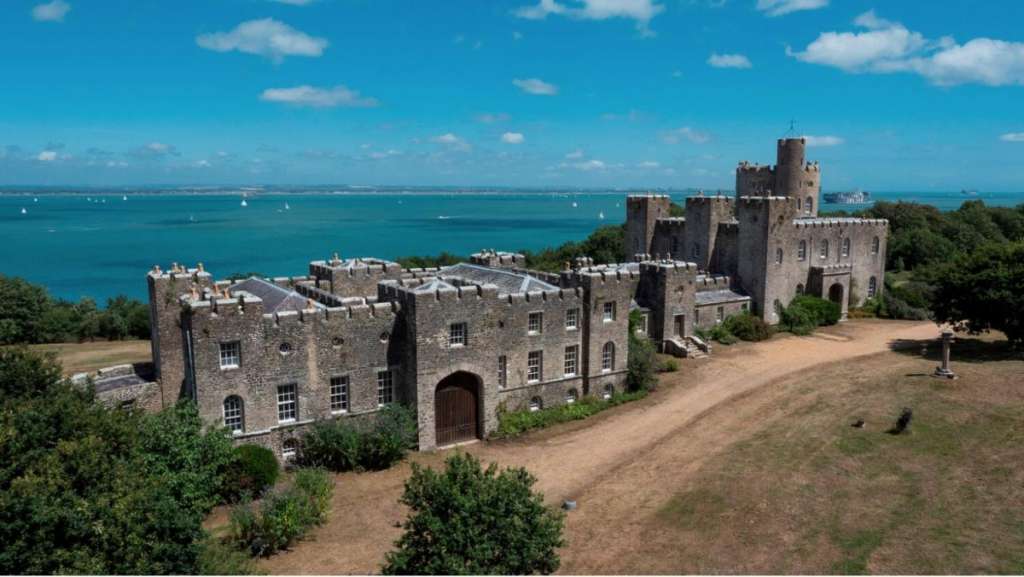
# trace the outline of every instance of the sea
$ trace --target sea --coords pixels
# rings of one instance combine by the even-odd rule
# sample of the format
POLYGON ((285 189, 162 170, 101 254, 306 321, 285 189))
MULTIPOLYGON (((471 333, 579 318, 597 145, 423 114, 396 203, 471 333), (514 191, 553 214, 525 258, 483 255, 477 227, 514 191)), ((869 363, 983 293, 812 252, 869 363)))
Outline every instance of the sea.
MULTIPOLYGON (((307 275, 309 261, 329 258, 335 251, 344 257, 376 257, 388 259, 412 255, 435 255, 443 251, 466 256, 481 249, 536 250, 586 238, 597 226, 624 222, 626 191, 406 190, 282 191, 250 190, 159 191, 118 189, 65 192, 26 190, 0 192, 0 274, 19 277, 46 286, 52 296, 73 300, 89 296, 102 306, 109 297, 121 294, 146 300, 146 273, 156 264, 166 269, 174 261, 191 267, 201 262, 217 279, 237 273, 256 273, 267 276, 307 275)), ((872 193, 873 200, 902 200, 931 204, 943 210, 955 210, 963 201, 979 199, 993 206, 1014 206, 1024 202, 1024 193, 979 193, 969 196, 959 192, 872 193)), ((822 210, 855 210, 868 205, 821 205, 822 210)), ((695 191, 662 191, 679 203, 695 191)))

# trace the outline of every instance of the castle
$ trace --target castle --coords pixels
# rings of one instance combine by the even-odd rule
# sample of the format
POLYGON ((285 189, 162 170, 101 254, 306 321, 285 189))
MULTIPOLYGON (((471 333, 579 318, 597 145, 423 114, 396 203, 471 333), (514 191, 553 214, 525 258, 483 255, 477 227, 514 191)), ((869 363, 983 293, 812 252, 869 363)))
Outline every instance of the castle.
POLYGON ((483 438, 495 430, 501 408, 533 410, 575 402, 585 395, 609 397, 625 389, 630 311, 640 311, 639 327, 664 352, 682 356, 707 354, 710 348, 694 332, 744 310, 776 324, 779 309, 799 293, 814 294, 838 302, 844 311, 881 291, 886 231, 885 220, 817 218, 820 172, 817 164, 805 164, 803 139, 779 140, 777 167, 738 166, 736 198, 698 196, 686 200, 685 217, 671 217, 668 196, 631 196, 627 199, 626 250, 635 256, 631 262, 596 265, 587 257, 568 264, 557 274, 526 270, 523 255, 487 250, 472 255, 470 262, 432 269, 407 269, 383 259, 338 257, 310 262, 307 276, 217 282, 201 265, 148 272, 155 382, 148 385, 116 373, 97 387, 116 399, 159 408, 192 397, 206 421, 226 425, 241 440, 267 445, 285 460, 294 454, 302 428, 319 419, 369 417, 389 403, 402 402, 416 408, 421 450, 483 438))

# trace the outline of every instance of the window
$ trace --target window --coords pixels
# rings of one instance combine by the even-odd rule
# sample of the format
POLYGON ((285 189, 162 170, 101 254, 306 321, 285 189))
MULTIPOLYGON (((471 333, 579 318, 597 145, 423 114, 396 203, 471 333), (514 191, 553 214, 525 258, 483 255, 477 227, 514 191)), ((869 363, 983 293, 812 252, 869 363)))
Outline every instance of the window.
POLYGON ((566 330, 576 330, 578 327, 579 308, 571 308, 566 311, 565 324, 566 330))
POLYGON ((877 292, 877 281, 876 277, 870 277, 868 285, 868 297, 871 298, 875 297, 877 292))
POLYGON ((696 258, 695 259, 700 257, 700 245, 696 243, 693 244, 691 254, 692 254, 692 258, 696 258))
POLYGON ((602 395, 603 399, 608 400, 613 397, 615 392, 614 385, 610 384, 606 384, 603 389, 603 393, 602 395))
POLYGON ((796 288, 796 295, 800 295, 804 294, 804 285, 802 284, 798 284, 796 288))
POLYGON ((879 254, 880 248, 880 242, 879 237, 873 237, 872 244, 871 253, 873 256, 879 254))
POLYGON ((745 302, 741 304, 741 311, 746 312, 749 310, 748 303, 745 302))
POLYGON ((240 397, 232 395, 225 399, 223 405, 223 410, 224 424, 231 432, 235 434, 244 432, 244 424, 243 403, 240 397))
POLYGON ((649 316, 646 312, 640 315, 640 321, 637 327, 637 333, 639 334, 648 335, 648 328, 649 316))
POLYGON ((694 311, 694 324, 697 326, 701 325, 700 324, 700 309, 695 308, 694 311))
POLYGON ((575 376, 577 372, 578 346, 574 345, 565 348, 564 371, 564 377, 570 377, 575 376))
POLYGON ((467 339, 467 323, 454 323, 450 325, 449 340, 449 347, 460 347, 465 346, 467 339))
POLYGON ((543 324, 543 312, 533 312, 529 313, 528 322, 528 334, 538 334, 542 332, 543 324))
POLYGON ((236 341, 225 343, 220 343, 220 369, 229 369, 238 368, 240 365, 240 342, 236 341))
POLYGON ((716 309, 716 322, 719 323, 723 322, 724 318, 724 306, 718 306, 716 309))
POLYGON ((571 404, 575 403, 578 399, 578 392, 574 389, 570 389, 566 394, 565 401, 567 404, 571 404))
POLYGON ((286 460, 291 460, 296 456, 298 443, 295 438, 290 438, 283 441, 282 446, 282 457, 286 460))
POLYGON ((603 304, 603 322, 611 322, 615 320, 616 308, 616 303, 613 301, 608 301, 603 304))
POLYGON ((500 355, 498 358, 498 384, 499 388, 503 388, 507 386, 507 357, 504 355, 500 355))
POLYGON ((292 384, 280 385, 277 388, 277 397, 278 417, 279 423, 294 422, 297 418, 297 385, 293 383, 292 384))
POLYGON ((381 370, 377 372, 378 406, 383 406, 391 403, 394 401, 393 378, 393 372, 389 369, 385 370, 381 370))
POLYGON ((534 396, 536 397, 531 398, 529 402, 529 412, 535 412, 540 411, 543 407, 543 402, 540 397, 534 396))
POLYGON ((532 351, 528 353, 527 382, 538 382, 541 380, 542 372, 542 351, 532 351))
POLYGON ((348 411, 348 396, 349 376, 331 377, 330 384, 330 408, 332 413, 342 413, 348 411))
POLYGON ((678 237, 672 237, 671 242, 671 251, 670 249, 671 254, 675 254, 678 255, 679 251, 679 241, 678 237))
POLYGON ((607 372, 614 369, 615 361, 615 346, 613 342, 606 342, 602 349, 602 371, 607 372))
POLYGON ((805 212, 810 215, 813 211, 813 197, 809 196, 807 196, 805 202, 805 212))
POLYGON ((774 299, 773 305, 775 313, 777 317, 781 317, 783 310, 783 305, 779 299, 774 299))
POLYGON ((821 259, 827 259, 829 254, 829 244, 828 240, 822 240, 820 244, 820 248, 819 253, 821 259))
POLYGON ((782 248, 777 248, 776 252, 776 256, 775 260, 776 264, 782 264, 783 260, 783 252, 782 248))
POLYGON ((843 240, 841 252, 842 257, 847 258, 850 256, 851 250, 851 239, 848 237, 843 240))
POLYGON ((801 240, 798 245, 798 261, 802 261, 806 260, 807 246, 807 241, 801 240))

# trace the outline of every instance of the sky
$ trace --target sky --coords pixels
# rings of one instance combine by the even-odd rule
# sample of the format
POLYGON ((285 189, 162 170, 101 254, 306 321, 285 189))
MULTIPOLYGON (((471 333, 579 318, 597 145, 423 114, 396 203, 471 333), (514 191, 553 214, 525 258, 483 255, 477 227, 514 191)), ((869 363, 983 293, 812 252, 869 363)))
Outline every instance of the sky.
POLYGON ((678 188, 732 189, 737 161, 774 163, 775 140, 788 134, 808 137, 808 157, 822 164, 824 189, 1024 191, 1024 2, 949 0, 568 0, 208 0, 198 1, 6 0, 0 26, 0 184, 50 186, 311 184, 678 188))

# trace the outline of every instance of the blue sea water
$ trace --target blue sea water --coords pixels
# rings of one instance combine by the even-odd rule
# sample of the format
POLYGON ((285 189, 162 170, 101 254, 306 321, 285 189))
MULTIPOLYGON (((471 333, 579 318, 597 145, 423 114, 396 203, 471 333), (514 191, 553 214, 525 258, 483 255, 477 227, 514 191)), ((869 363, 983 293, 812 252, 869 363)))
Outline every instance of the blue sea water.
MULTIPOLYGON (((554 193, 550 192, 303 194, 249 194, 247 207, 241 207, 241 194, 132 194, 111 194, 0 194, 0 274, 18 276, 46 286, 54 296, 76 300, 84 295, 102 302, 118 293, 146 299, 145 273, 156 263, 165 268, 173 261, 193 266, 200 261, 218 278, 234 273, 254 271, 273 276, 306 274, 308 261, 327 258, 336 250, 343 256, 372 256, 388 258, 410 255, 432 255, 445 251, 464 256, 483 248, 505 250, 538 249, 584 238, 597 226, 624 222, 626 192, 554 193)), ((875 200, 906 200, 932 204, 944 210, 956 209, 964 200, 978 198, 992 205, 1012 206, 1024 201, 1024 193, 982 193, 973 198, 958 193, 876 193, 875 200)), ((822 210, 855 209, 861 206, 824 204, 822 210)), ((684 193, 672 193, 674 200, 681 201, 684 193)))

